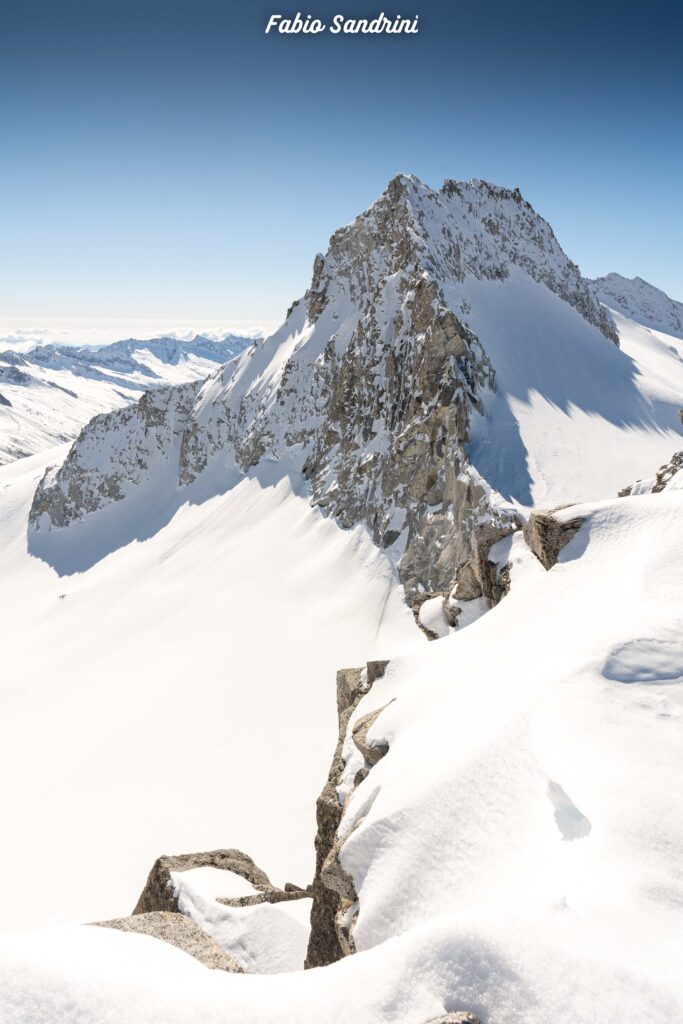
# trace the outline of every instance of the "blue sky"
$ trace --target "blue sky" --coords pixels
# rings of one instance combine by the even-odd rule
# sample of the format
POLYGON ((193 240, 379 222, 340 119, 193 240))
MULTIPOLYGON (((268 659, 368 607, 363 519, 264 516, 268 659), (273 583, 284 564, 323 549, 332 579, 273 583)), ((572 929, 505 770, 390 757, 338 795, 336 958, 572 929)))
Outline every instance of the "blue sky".
POLYGON ((325 248, 330 234, 368 205, 398 170, 412 172, 434 186, 445 178, 482 177, 520 190, 552 224, 563 247, 588 276, 613 271, 641 276, 683 299, 683 69, 680 19, 673 4, 590 3, 419 3, 398 7, 339 0, 297 7, 306 15, 420 14, 420 34, 407 37, 285 37, 262 32, 269 15, 298 9, 262 2, 105 0, 0 0, 0 138, 0 314, 17 316, 194 317, 277 321, 309 282, 314 253, 325 248))

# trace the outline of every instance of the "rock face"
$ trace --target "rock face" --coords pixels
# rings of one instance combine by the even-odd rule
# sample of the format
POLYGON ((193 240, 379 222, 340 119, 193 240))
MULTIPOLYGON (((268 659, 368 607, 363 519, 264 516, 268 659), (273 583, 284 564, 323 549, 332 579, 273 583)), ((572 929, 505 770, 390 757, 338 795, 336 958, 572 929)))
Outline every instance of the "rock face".
POLYGON ((200 387, 200 381, 175 387, 167 387, 145 392, 137 404, 95 417, 80 433, 63 465, 56 472, 48 468, 36 491, 30 513, 30 523, 38 527, 44 514, 52 527, 62 527, 113 502, 122 500, 136 487, 149 480, 152 471, 173 457, 200 387), (112 438, 128 437, 133 442, 124 448, 110 443, 112 438))
POLYGON ((568 520, 560 520, 552 513, 560 510, 553 510, 548 512, 532 512, 524 528, 524 537, 528 546, 547 570, 551 568, 556 564, 560 552, 570 541, 582 524, 583 520, 579 518, 568 520))
POLYGON ((470 538, 471 551, 468 559, 459 565, 448 590, 437 593, 427 592, 414 599, 413 610, 416 622, 430 640, 438 639, 439 635, 425 625, 421 618, 420 607, 429 599, 440 598, 444 621, 452 628, 457 626, 463 603, 483 598, 489 608, 495 606, 509 590, 509 566, 500 564, 489 557, 491 550, 495 544, 522 527, 522 520, 513 513, 505 523, 481 521, 473 526, 470 538))
POLYGON ((514 191, 480 182, 448 182, 435 191, 410 176, 398 175, 367 211, 332 236, 327 254, 316 256, 310 290, 292 307, 281 329, 210 377, 199 390, 188 386, 147 397, 139 410, 97 419, 79 436, 62 468, 48 472, 38 489, 30 516, 30 530, 62 528, 144 487, 164 472, 173 485, 190 488, 219 453, 226 451, 243 472, 265 459, 280 460, 284 471, 304 472, 312 503, 347 528, 361 523, 395 564, 409 604, 423 592, 451 593, 457 568, 470 559, 478 527, 506 533, 517 526, 513 509, 489 488, 468 461, 466 449, 472 415, 484 413, 483 398, 495 389, 495 373, 481 340, 468 323, 475 300, 471 282, 505 282, 514 272, 555 293, 610 342, 618 342, 613 324, 575 266, 562 252, 549 225, 514 191))
MULTIPOLYGON (((316 872, 312 888, 313 898, 309 947, 305 967, 310 968, 329 964, 355 951, 352 932, 358 908, 357 897, 352 879, 341 865, 339 855, 343 842, 337 834, 343 815, 343 805, 338 790, 345 768, 343 751, 349 735, 349 721, 360 700, 384 674, 387 661, 368 662, 365 668, 343 669, 337 673, 338 739, 327 781, 317 801, 316 872)), ((379 710, 358 719, 351 733, 354 744, 365 759, 365 765, 356 775, 354 786, 360 784, 372 768, 388 750, 387 744, 369 744, 367 734, 379 714, 379 710)))
POLYGON ((242 970, 226 951, 220 946, 189 917, 168 911, 155 911, 137 914, 133 916, 94 923, 99 927, 104 927, 147 935, 170 944, 192 956, 208 968, 226 971, 233 973, 242 973, 242 970))
POLYGON ((260 869, 249 856, 236 849, 227 849, 172 856, 161 856, 155 862, 150 872, 145 886, 132 913, 137 915, 160 911, 180 913, 170 873, 204 867, 212 867, 231 872, 247 880, 258 892, 253 895, 235 898, 221 898, 217 901, 230 906, 250 906, 262 903, 276 903, 311 896, 310 891, 289 884, 284 891, 273 886, 265 872, 260 869))

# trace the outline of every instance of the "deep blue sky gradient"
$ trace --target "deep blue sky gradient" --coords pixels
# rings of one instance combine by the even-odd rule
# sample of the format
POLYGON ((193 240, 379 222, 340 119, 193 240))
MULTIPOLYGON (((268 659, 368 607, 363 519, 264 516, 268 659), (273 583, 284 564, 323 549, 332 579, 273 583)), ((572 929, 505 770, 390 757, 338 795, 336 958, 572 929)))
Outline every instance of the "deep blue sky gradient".
POLYGON ((674 3, 450 2, 317 2, 306 6, 220 0, 115 0, 0 0, 0 313, 10 315, 192 316, 277 320, 308 285, 314 252, 325 248, 330 233, 366 207, 399 169, 438 186, 444 178, 480 177, 520 189, 551 223, 563 247, 588 276, 614 271, 641 276, 683 299, 683 17, 674 3), (420 14, 421 34, 407 37, 286 37, 262 32, 269 13, 293 14, 297 7, 306 15, 420 14))

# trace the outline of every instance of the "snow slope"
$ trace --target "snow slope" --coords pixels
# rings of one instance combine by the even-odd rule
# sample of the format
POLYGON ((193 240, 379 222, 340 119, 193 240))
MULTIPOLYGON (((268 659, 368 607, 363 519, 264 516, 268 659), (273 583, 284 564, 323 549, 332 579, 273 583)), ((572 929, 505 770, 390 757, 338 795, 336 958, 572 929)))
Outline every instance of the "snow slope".
POLYGON ((0 350, 0 465, 26 455, 35 454, 63 441, 72 439, 93 416, 136 401, 145 390, 157 386, 203 379, 219 365, 226 362, 251 344, 253 339, 234 335, 227 335, 217 341, 198 336, 182 341, 168 337, 140 341, 128 340, 101 346, 35 345, 25 352, 14 349, 0 350))
POLYGON ((389 751, 353 793, 344 820, 343 865, 353 874, 360 901, 356 955, 325 969, 273 977, 219 976, 140 936, 63 931, 2 939, 0 1006, 10 1024, 46 1024, 62 1016, 72 1024, 135 1017, 137 1024, 179 1024, 190 1015, 211 1022, 421 1024, 448 1010, 471 1009, 487 1024, 561 1024, 589 1020, 594 1024, 672 1024, 683 1016, 683 890, 680 877, 683 818, 676 781, 683 771, 683 548, 680 543, 683 491, 670 487, 660 493, 586 504, 561 513, 585 522, 548 573, 517 537, 513 546, 512 590, 502 603, 465 630, 393 661, 354 715, 385 706, 370 736, 389 741, 389 751))
POLYGON ((62 452, 21 460, 0 469, 0 611, 3 671, 0 677, 0 772, 4 835, 15 839, 0 846, 0 875, 7 880, 0 909, 0 930, 50 923, 106 919, 130 912, 157 855, 223 847, 243 847, 275 880, 311 881, 314 857, 315 799, 324 781, 336 732, 336 668, 394 652, 406 643, 426 643, 416 630, 386 561, 360 529, 345 532, 310 508, 293 479, 269 479, 267 468, 239 480, 229 466, 217 466, 221 482, 210 499, 181 505, 168 523, 144 542, 132 541, 87 571, 64 578, 26 551, 26 520, 33 492, 46 462, 62 452))
POLYGON ((575 309, 514 271, 505 282, 469 281, 466 286, 472 307, 470 324, 484 343, 496 373, 496 391, 483 396, 483 414, 473 413, 468 453, 475 467, 499 493, 525 507, 541 507, 610 497, 636 477, 648 475, 680 445, 683 432, 679 411, 683 406, 683 341, 647 328, 611 309, 618 333, 620 348, 600 343, 575 309))

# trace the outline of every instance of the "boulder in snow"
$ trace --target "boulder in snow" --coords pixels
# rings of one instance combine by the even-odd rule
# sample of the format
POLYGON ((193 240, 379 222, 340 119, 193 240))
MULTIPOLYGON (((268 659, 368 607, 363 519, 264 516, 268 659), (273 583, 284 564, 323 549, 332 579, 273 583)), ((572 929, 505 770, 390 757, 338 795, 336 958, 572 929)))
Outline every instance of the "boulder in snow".
POLYGON ((214 867, 240 876, 245 879, 256 889, 263 893, 267 893, 274 889, 267 875, 244 853, 235 849, 219 850, 173 856, 162 855, 155 862, 150 872, 145 886, 133 911, 133 915, 143 914, 155 911, 179 912, 178 902, 174 892, 171 872, 184 871, 202 867, 214 867))
POLYGON ((155 911, 146 913, 139 913, 128 917, 93 923, 99 927, 104 927, 147 935, 170 944, 188 954, 209 968, 235 973, 242 973, 242 969, 220 945, 190 918, 178 913, 167 911, 155 911))
POLYGON ((547 512, 532 512, 524 528, 524 537, 528 546, 547 570, 551 569, 557 562, 560 551, 566 546, 576 533, 582 524, 583 519, 579 518, 561 521, 553 513, 560 510, 552 510, 547 512))

